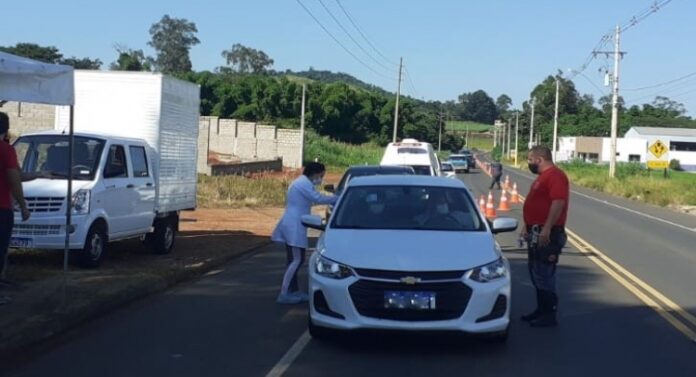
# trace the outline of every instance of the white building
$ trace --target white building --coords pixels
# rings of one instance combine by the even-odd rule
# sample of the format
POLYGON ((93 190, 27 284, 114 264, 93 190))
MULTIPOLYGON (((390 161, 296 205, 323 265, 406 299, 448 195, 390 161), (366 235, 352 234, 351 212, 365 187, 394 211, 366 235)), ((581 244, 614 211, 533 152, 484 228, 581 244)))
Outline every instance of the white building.
POLYGON ((678 159, 682 168, 687 171, 696 172, 696 129, 688 128, 670 128, 648 127, 632 127, 625 135, 625 139, 632 139, 645 140, 648 146, 659 140, 668 147, 669 151, 668 160, 678 159))
MULTIPOLYGON (((559 140, 559 148, 556 155, 558 161, 580 160, 588 162, 601 163, 608 163, 610 159, 611 138, 597 137, 561 137, 559 140)), ((647 159, 647 141, 642 139, 635 139, 617 138, 617 162, 629 162, 646 163, 647 159)))

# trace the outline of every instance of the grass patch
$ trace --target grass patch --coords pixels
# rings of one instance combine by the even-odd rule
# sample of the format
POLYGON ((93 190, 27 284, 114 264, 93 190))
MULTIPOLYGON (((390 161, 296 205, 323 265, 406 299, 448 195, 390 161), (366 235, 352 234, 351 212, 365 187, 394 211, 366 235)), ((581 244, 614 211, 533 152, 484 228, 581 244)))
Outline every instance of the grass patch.
POLYGON ((385 148, 374 143, 368 143, 360 145, 354 145, 346 143, 338 142, 327 137, 318 135, 314 133, 308 132, 305 148, 305 161, 312 161, 318 156, 321 162, 326 165, 331 170, 341 170, 353 165, 361 165, 368 164, 370 165, 379 164, 385 148))
POLYGON ((491 151, 493 148, 493 137, 486 135, 470 135, 469 138, 467 147, 485 151, 491 151))
POLYGON ((492 126, 490 125, 480 123, 471 121, 447 121, 446 124, 446 131, 453 131, 466 132, 468 127, 469 132, 486 132, 490 130, 492 126))
POLYGON ((617 164, 616 179, 610 179, 608 175, 608 166, 578 162, 558 164, 566 172, 573 183, 610 194, 661 206, 676 205, 696 205, 696 190, 692 189, 696 186, 696 174, 681 172, 671 171, 668 178, 664 178, 661 172, 649 172, 638 164, 617 164))
POLYGON ((288 173, 282 176, 263 174, 254 177, 234 176, 209 176, 199 175, 198 184, 198 206, 202 208, 230 208, 276 206, 283 206, 285 202, 287 189, 294 179, 295 175, 288 173))

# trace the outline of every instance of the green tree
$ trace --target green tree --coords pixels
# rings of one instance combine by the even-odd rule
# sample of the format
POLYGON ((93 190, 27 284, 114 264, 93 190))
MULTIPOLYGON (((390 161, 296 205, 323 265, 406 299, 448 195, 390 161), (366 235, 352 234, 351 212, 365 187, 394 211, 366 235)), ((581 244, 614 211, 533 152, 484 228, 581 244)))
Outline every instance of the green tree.
POLYGON ((498 115, 496 104, 492 98, 483 90, 478 90, 472 93, 465 93, 459 96, 459 101, 461 106, 461 110, 459 115, 461 119, 474 121, 487 124, 493 124, 498 115))
POLYGON ((143 50, 135 50, 119 46, 115 46, 118 53, 118 60, 110 65, 110 70, 125 71, 151 71, 152 65, 152 59, 145 56, 143 50))
POLYGON ((72 58, 61 59, 60 64, 70 65, 76 69, 96 70, 100 69, 103 63, 98 59, 82 58, 70 57, 72 58))
POLYGON ((512 100, 507 94, 502 94, 497 98, 496 103, 497 112, 500 117, 505 119, 509 118, 510 112, 509 110, 512 106, 512 100))
POLYGON ((221 57, 225 58, 227 65, 233 67, 233 69, 240 73, 252 73, 257 74, 266 73, 273 64, 274 62, 265 52, 258 50, 239 44, 234 44, 230 50, 224 50, 221 57))
POLYGON ((14 46, 0 47, 0 51, 48 63, 59 63, 63 56, 55 46, 42 46, 32 43, 18 43, 14 46))
POLYGON ((190 48, 200 43, 199 39, 196 37, 197 29, 196 24, 185 19, 172 18, 165 14, 160 21, 152 25, 149 31, 151 36, 151 41, 147 43, 157 51, 157 56, 155 60, 155 67, 160 71, 166 73, 183 73, 190 72, 192 67, 189 55, 190 48))

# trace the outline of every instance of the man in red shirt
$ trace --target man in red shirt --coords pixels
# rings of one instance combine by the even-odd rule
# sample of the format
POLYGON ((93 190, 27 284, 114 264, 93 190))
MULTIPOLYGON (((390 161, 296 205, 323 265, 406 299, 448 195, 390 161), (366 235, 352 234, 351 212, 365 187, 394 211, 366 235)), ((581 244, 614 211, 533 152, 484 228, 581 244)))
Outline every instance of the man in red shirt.
MULTIPOLYGON (((14 223, 13 199, 16 201, 20 208, 23 221, 29 220, 30 215, 23 194, 21 182, 21 176, 15 150, 7 141, 7 137, 9 132, 9 117, 4 113, 0 112, 0 277, 5 269, 7 253, 14 223)), ((8 303, 11 301, 8 297, 0 295, 0 305, 8 303)))
POLYGON ((565 173, 553 164, 550 148, 543 146, 536 146, 531 149, 528 155, 528 166, 530 171, 538 176, 534 182, 524 203, 523 212, 524 225, 522 229, 521 236, 527 241, 528 249, 528 266, 531 279, 537 294, 537 307, 535 311, 527 315, 522 316, 522 320, 529 322, 534 327, 549 327, 557 325, 556 314, 558 300, 555 285, 555 273, 560 254, 567 240, 565 229, 569 198, 569 182, 565 173))

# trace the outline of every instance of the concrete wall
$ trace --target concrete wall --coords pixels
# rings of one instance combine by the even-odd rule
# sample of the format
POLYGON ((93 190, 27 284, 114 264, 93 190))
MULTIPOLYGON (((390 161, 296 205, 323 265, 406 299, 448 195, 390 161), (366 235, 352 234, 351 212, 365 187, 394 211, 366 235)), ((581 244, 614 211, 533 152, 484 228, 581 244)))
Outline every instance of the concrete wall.
POLYGON ((0 107, 0 112, 6 113, 10 120, 10 133, 15 137, 20 136, 24 134, 54 129, 55 117, 55 106, 29 103, 7 102, 0 107))

